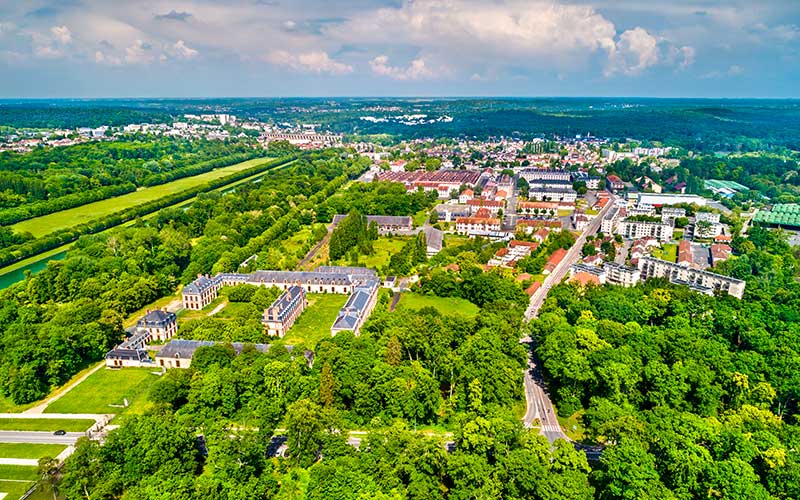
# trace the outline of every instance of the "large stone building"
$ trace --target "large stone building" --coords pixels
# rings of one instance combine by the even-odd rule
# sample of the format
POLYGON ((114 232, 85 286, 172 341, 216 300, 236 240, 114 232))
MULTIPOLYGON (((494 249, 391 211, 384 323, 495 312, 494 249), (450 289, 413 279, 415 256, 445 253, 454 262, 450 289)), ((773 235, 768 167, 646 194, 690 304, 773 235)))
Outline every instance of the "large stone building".
POLYGON ((282 293, 263 314, 262 321, 266 333, 271 336, 276 336, 283 337, 308 304, 305 291, 302 287, 296 285, 291 287, 282 293))
MULTIPOLYGON (((197 350, 202 347, 210 347, 221 343, 219 342, 175 339, 171 341, 167 344, 156 354, 155 361, 156 366, 166 368, 178 368, 185 369, 190 367, 194 355, 197 350)), ((266 353, 271 349, 271 344, 247 344, 234 342, 230 344, 237 356, 249 348, 262 353, 266 353)), ((313 351, 305 350, 302 354, 310 367, 313 363, 314 355, 313 351)), ((294 346, 286 344, 285 349, 294 357, 294 346)))
POLYGON ((353 331, 355 335, 359 335, 361 327, 371 313, 377 301, 378 290, 379 288, 377 282, 373 282, 356 287, 339 313, 331 328, 332 336, 341 331, 353 331))
POLYGON ((648 256, 645 256, 639 259, 638 266, 643 280, 656 277, 666 279, 673 283, 687 286, 696 291, 710 295, 716 292, 723 292, 740 299, 743 297, 746 283, 741 280, 703 270, 677 264, 648 256))
POLYGON ((146 351, 146 345, 152 341, 165 341, 171 339, 177 332, 177 317, 175 313, 159 310, 148 310, 144 317, 138 320, 137 324, 128 330, 128 337, 120 344, 106 354, 105 358, 107 367, 130 367, 147 366, 152 363, 146 351))
MULTIPOLYGON (((217 297, 219 289, 225 286, 232 286, 244 284, 269 287, 273 286, 285 291, 292 287, 297 286, 301 287, 305 293, 320 293, 353 294, 359 289, 366 287, 379 287, 380 283, 374 270, 361 267, 329 266, 320 266, 313 272, 299 271, 257 271, 249 274, 233 273, 220 273, 212 278, 204 276, 184 287, 183 294, 184 307, 205 302, 205 306, 217 297), (200 287, 196 282, 201 280, 204 290, 203 295, 199 296, 196 292, 200 287), (204 297, 204 301, 198 301, 198 297, 204 297)), ((371 308, 365 314, 369 315, 371 308)))

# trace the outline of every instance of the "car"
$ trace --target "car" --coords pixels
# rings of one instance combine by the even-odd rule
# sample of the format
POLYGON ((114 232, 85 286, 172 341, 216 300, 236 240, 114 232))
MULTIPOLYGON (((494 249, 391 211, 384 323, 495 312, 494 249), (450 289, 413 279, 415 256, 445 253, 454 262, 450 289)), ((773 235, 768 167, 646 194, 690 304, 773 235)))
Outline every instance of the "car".
POLYGON ((54 432, 55 437, 56 436, 62 436, 66 435, 66 431, 64 430, 58 430, 54 432))

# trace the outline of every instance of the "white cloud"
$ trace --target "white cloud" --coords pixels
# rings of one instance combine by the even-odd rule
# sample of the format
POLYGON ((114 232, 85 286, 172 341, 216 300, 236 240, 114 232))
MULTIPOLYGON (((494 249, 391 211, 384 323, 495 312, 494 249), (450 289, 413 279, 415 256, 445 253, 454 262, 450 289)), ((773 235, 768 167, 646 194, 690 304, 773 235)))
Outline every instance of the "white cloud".
POLYGON ((53 26, 50 30, 53 38, 56 42, 62 45, 69 44, 72 40, 72 35, 69 29, 65 26, 53 26))
POLYGON ((659 61, 658 41, 644 29, 639 27, 621 33, 618 41, 610 51, 609 62, 605 71, 607 76, 616 72, 620 72, 627 75, 635 75, 652 66, 656 65, 659 61))
POLYGON ((187 46, 183 40, 178 40, 172 47, 173 50, 177 57, 184 59, 192 59, 198 55, 198 51, 187 46))
POLYGON ((136 39, 130 46, 125 49, 124 61, 129 64, 148 64, 152 62, 155 57, 152 51, 152 47, 148 44, 144 43, 141 39, 136 39))
POLYGON ((72 32, 65 26, 52 26, 48 34, 32 33, 34 55, 43 58, 62 58, 65 54, 65 47, 72 42, 72 32))
POLYGON ((321 74, 341 75, 353 72, 352 66, 337 61, 331 58, 326 52, 315 50, 298 54, 296 55, 284 50, 276 50, 269 53, 264 59, 272 64, 286 66, 299 71, 306 71, 321 74))
POLYGON ((416 80, 434 77, 434 72, 426 66, 424 59, 420 58, 413 60, 407 68, 388 65, 389 59, 386 55, 380 55, 370 61, 370 66, 374 74, 391 78, 398 80, 416 80))

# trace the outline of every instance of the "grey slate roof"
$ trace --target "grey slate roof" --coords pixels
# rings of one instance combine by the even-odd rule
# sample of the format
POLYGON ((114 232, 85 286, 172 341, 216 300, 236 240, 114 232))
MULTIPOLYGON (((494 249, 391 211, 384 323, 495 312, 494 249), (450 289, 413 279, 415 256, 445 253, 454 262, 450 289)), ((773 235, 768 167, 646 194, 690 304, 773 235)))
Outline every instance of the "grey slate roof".
POLYGON ((156 309, 149 312, 137 322, 137 326, 145 328, 150 327, 163 328, 170 324, 175 322, 177 317, 175 313, 156 309))
POLYGON ((425 234, 426 240, 426 245, 431 248, 438 252, 442 249, 443 239, 444 232, 431 226, 427 225, 423 229, 425 234))

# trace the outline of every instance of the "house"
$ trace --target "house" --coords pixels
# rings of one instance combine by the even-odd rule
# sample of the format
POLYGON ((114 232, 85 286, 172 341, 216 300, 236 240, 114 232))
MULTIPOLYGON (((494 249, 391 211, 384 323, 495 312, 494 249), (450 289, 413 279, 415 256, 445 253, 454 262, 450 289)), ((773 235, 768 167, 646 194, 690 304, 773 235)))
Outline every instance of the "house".
POLYGON ((732 241, 732 237, 728 235, 721 234, 714 237, 714 242, 720 244, 725 244, 729 245, 732 241))
POLYGON ((641 188, 645 190, 654 192, 655 193, 662 193, 662 187, 650 178, 646 176, 642 176, 638 178, 637 177, 636 181, 641 188))
POLYGON ((443 247, 443 240, 444 232, 429 225, 422 227, 425 234, 426 246, 426 253, 429 258, 439 253, 443 247))
POLYGON ((624 190, 625 186, 624 182, 618 176, 613 174, 609 174, 606 178, 607 187, 613 191, 617 191, 624 190))
POLYGON ((494 217, 504 208, 505 204, 504 201, 488 200, 481 198, 477 198, 468 201, 466 204, 473 208, 471 209, 475 212, 483 208, 487 209, 494 217))
POLYGON ((538 242, 538 243, 543 244, 546 240, 549 234, 549 230, 547 228, 541 227, 543 228, 539 228, 535 233, 534 232, 532 238, 538 242))
POLYGON ((577 282, 585 286, 589 284, 601 285, 606 283, 606 271, 601 267, 593 265, 589 265, 584 263, 574 264, 569 268, 570 282, 577 282))
POLYGON ((528 235, 534 234, 536 232, 540 229, 545 228, 550 232, 560 232, 562 229, 560 220, 518 220, 516 227, 517 230, 528 235))
POLYGON ((182 300, 184 309, 196 310, 200 310, 204 308, 217 297, 217 293, 221 286, 221 282, 206 275, 198 274, 197 279, 182 289, 182 300))
POLYGON ((525 291, 526 293, 529 297, 534 295, 535 292, 541 287, 541 283, 537 281, 534 281, 525 291))
POLYGON ((575 211, 572 216, 572 222, 576 231, 583 231, 588 225, 591 219, 584 213, 579 211, 575 211))
MULTIPOLYGON (((395 216, 373 215, 367 215, 366 218, 368 224, 376 223, 379 235, 396 234, 407 234, 413 230, 413 221, 411 217, 407 216, 395 216)), ((333 217, 332 226, 335 228, 347 215, 338 214, 333 217)))
POLYGON ((551 254, 546 263, 543 270, 543 274, 547 275, 551 273, 561 262, 567 254, 566 250, 562 248, 559 248, 551 254))
POLYGON ((475 236, 477 235, 484 236, 490 233, 496 233, 501 231, 501 223, 500 219, 493 218, 473 217, 460 217, 456 219, 456 231, 459 233, 466 234, 470 236, 475 236))
POLYGON ((473 199, 474 199, 474 194, 473 190, 468 188, 463 191, 459 194, 459 196, 458 200, 460 204, 465 204, 469 201, 473 199))
POLYGON ((691 242, 687 240, 681 240, 679 243, 678 252, 677 263, 683 266, 691 266, 694 262, 693 258, 693 254, 691 246, 691 242))
POLYGON ((283 292, 264 313, 262 317, 262 323, 267 335, 274 336, 283 337, 308 304, 305 291, 301 286, 294 285, 283 292))
POLYGON ((178 327, 176 314, 165 310, 158 309, 156 310, 148 310, 143 318, 138 320, 135 328, 139 331, 148 333, 143 343, 151 341, 165 341, 171 339, 177 332, 178 327))
POLYGON ((519 201, 516 208, 518 215, 523 215, 541 217, 554 217, 558 214, 559 204, 555 202, 541 202, 519 201))
POLYGON ((448 203, 446 204, 440 204, 435 207, 436 212, 439 219, 445 222, 450 222, 459 217, 470 217, 473 212, 471 206, 466 204, 452 204, 448 203))
POLYGON ((712 244, 710 248, 711 255, 712 261, 712 265, 715 266, 720 262, 724 261, 730 258, 732 249, 729 245, 725 244, 712 244))
POLYGON ((568 188, 560 188, 547 187, 543 188, 531 189, 528 195, 529 199, 543 201, 568 202, 575 202, 577 199, 577 192, 570 187, 568 188))

